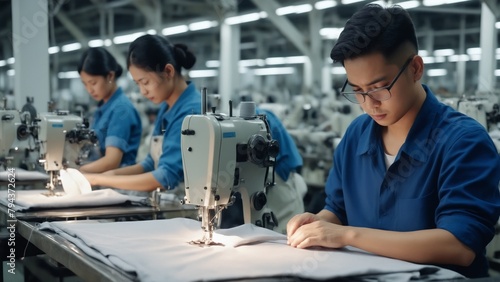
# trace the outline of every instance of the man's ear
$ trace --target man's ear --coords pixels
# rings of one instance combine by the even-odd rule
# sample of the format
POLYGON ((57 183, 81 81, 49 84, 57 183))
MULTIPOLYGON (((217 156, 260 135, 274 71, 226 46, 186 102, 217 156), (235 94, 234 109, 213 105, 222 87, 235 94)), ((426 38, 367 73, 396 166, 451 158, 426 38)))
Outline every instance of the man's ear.
POLYGON ((424 63, 422 57, 418 55, 416 55, 410 64, 410 68, 412 71, 413 81, 416 82, 420 80, 422 78, 424 70, 424 63))

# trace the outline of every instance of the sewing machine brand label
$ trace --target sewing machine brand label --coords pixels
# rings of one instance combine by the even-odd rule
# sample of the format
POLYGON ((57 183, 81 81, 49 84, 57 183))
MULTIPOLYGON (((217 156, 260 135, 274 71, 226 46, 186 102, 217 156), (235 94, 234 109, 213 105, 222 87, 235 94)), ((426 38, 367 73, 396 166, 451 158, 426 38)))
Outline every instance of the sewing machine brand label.
POLYGON ((55 128, 62 128, 63 126, 63 124, 62 123, 58 124, 60 123, 56 123, 52 124, 52 127, 55 128))
POLYGON ((232 138, 236 137, 236 133, 234 132, 224 132, 223 134, 223 138, 232 138))

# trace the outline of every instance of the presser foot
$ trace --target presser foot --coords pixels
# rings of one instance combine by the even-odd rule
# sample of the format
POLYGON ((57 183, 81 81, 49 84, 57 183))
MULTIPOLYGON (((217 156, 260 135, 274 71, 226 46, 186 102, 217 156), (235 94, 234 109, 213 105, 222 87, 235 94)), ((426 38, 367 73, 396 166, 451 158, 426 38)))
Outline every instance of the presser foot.
POLYGON ((208 240, 204 238, 203 239, 197 240, 195 240, 188 242, 190 245, 196 245, 201 247, 218 246, 224 246, 224 244, 215 242, 211 240, 208 240))

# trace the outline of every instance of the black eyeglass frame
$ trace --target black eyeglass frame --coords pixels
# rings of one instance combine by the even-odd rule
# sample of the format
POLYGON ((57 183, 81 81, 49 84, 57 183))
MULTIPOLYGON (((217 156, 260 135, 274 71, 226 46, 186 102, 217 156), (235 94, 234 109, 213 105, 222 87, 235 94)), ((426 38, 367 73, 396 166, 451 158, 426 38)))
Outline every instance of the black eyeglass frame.
POLYGON ((391 89, 397 81, 398 79, 408 66, 415 56, 413 56, 408 59, 407 60, 391 83, 390 84, 390 85, 378 88, 365 92, 358 91, 352 92, 346 92, 344 91, 348 83, 348 79, 347 78, 341 90, 341 94, 349 101, 353 103, 359 104, 363 104, 366 100, 366 96, 368 96, 374 100, 379 101, 384 101, 389 100, 392 96, 391 89), (387 99, 377 99, 370 94, 377 92, 382 90, 386 90, 390 93, 387 99), (364 100, 360 103, 356 97, 356 95, 362 95, 363 99, 364 100), (348 96, 349 95, 353 95, 355 100, 355 101, 351 100, 348 96))

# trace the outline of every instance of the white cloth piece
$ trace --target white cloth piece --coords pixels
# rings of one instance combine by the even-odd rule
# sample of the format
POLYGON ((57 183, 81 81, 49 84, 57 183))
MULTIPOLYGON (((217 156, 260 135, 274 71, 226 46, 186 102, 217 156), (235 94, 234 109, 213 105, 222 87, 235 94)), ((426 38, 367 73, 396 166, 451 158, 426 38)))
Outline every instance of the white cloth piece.
POLYGON ((11 168, 14 170, 10 171, 0 171, 0 182, 9 182, 9 178, 10 178, 14 177, 15 181, 39 181, 48 180, 49 176, 45 173, 44 173, 37 171, 29 171, 19 168, 11 168))
MULTIPOLYGON (((69 222, 45 222, 39 226, 41 230, 51 230, 61 235, 81 247, 82 251, 106 264, 137 275, 138 280, 150 282, 161 281, 202 281, 264 277, 291 276, 313 279, 328 279, 366 275, 402 274, 403 281, 409 281, 411 277, 420 276, 419 271, 425 269, 434 269, 441 279, 464 278, 460 274, 434 266, 422 265, 407 262, 374 255, 348 248, 335 250, 319 249, 296 249, 287 245, 284 235, 252 225, 245 225, 235 228, 217 231, 215 235, 225 246, 202 247, 189 244, 188 242, 201 239, 203 235, 200 222, 190 219, 176 218, 175 219, 144 221, 95 223, 69 222)), ((430 275, 424 277, 432 279, 430 275)))
MULTIPOLYGON (((15 200, 14 202, 16 211, 22 211, 34 208, 38 208, 42 209, 51 208, 83 207, 96 206, 102 206, 120 204, 128 202, 135 203, 146 203, 147 199, 143 197, 127 196, 119 193, 111 189, 104 189, 100 190, 95 190, 89 193, 77 195, 46 196, 47 190, 24 190, 15 192, 15 200)), ((0 203, 8 207, 7 191, 0 191, 0 203)))

